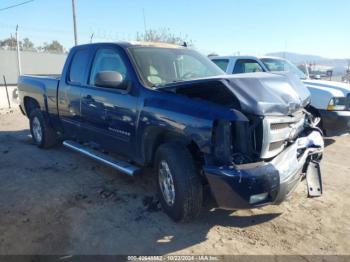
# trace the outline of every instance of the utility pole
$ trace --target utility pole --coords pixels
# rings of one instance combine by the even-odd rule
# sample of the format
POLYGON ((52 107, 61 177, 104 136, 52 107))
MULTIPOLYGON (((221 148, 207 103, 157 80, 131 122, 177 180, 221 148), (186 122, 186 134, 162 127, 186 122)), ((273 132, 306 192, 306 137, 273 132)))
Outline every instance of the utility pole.
POLYGON ((143 15, 144 28, 145 36, 147 33, 147 28, 146 19, 145 10, 143 7, 142 11, 143 15))
POLYGON ((18 71, 18 75, 21 75, 21 62, 20 49, 19 40, 18 25, 16 27, 16 43, 17 59, 18 71))
POLYGON ((74 34, 75 45, 79 44, 78 43, 77 32, 76 17, 75 2, 75 0, 72 0, 72 4, 73 18, 74 34))

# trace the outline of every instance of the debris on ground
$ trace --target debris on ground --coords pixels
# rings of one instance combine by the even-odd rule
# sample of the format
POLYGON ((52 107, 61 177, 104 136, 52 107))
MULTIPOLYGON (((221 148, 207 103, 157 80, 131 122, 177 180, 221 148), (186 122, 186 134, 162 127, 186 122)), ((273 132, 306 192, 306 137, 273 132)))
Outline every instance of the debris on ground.
POLYGON ((152 212, 156 212, 161 210, 161 207, 159 201, 156 197, 152 196, 145 196, 142 201, 143 205, 147 211, 152 212))

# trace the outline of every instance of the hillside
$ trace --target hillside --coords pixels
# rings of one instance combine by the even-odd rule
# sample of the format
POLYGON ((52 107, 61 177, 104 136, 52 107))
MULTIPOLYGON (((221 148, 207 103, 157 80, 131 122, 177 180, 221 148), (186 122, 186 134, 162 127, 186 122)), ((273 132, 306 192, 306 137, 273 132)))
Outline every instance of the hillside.
POLYGON ((269 53, 265 55, 268 56, 273 56, 285 58, 291 61, 296 64, 299 64, 307 62, 308 63, 315 63, 319 65, 329 66, 334 68, 334 73, 339 73, 343 74, 346 69, 348 65, 348 61, 350 61, 350 57, 349 59, 337 59, 327 58, 319 56, 307 54, 301 54, 289 52, 272 52, 274 53, 269 53))

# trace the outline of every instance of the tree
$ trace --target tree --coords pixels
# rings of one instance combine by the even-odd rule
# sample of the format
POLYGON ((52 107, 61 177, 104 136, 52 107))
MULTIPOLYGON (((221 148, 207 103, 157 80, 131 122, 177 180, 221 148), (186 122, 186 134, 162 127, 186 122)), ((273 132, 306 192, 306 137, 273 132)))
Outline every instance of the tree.
MULTIPOLYGON (((64 53, 65 51, 64 47, 56 40, 54 40, 50 43, 44 43, 43 46, 35 47, 34 43, 28 38, 27 37, 22 40, 24 41, 19 41, 19 47, 21 51, 45 52, 64 53)), ((16 50, 17 46, 17 43, 16 38, 12 36, 8 38, 3 40, 0 40, 0 49, 11 50, 16 50)))
POLYGON ((152 29, 148 30, 144 33, 137 33, 136 37, 137 41, 156 42, 160 42, 173 44, 182 45, 183 45, 185 42, 187 46, 193 45, 192 40, 189 40, 187 35, 183 36, 179 35, 175 35, 175 34, 171 32, 169 28, 162 28, 158 30, 156 30, 152 29))
POLYGON ((48 52, 60 53, 64 53, 64 47, 56 40, 54 40, 50 43, 44 43, 43 46, 38 48, 39 51, 48 52))
MULTIPOLYGON (((15 50, 16 48, 17 43, 16 38, 11 36, 10 38, 5 39, 2 41, 0 41, 0 47, 1 49, 10 50, 15 50)), ((21 43, 20 44, 21 46, 21 43)))
MULTIPOLYGON (((11 50, 16 50, 17 46, 17 43, 16 38, 11 36, 12 37, 0 41, 0 49, 11 50)), ((28 39, 30 38, 24 38, 23 41, 19 41, 19 47, 21 51, 28 51, 26 50, 32 51, 36 51, 36 50, 33 43, 28 39)))
POLYGON ((29 38, 24 38, 22 44, 22 49, 25 51, 36 51, 34 44, 34 43, 29 40, 29 38))

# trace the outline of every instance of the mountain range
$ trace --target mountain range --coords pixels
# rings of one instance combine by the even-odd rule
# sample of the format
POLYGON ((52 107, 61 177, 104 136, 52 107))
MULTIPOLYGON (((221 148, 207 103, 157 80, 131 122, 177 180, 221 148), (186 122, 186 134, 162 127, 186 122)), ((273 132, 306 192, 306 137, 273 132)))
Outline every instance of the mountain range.
POLYGON ((350 63, 350 58, 348 59, 338 59, 326 58, 321 56, 306 54, 301 54, 289 52, 272 52, 274 53, 269 53, 265 55, 268 56, 272 56, 284 58, 296 64, 310 63, 318 65, 333 67, 333 72, 337 74, 343 74, 348 67, 350 63))

